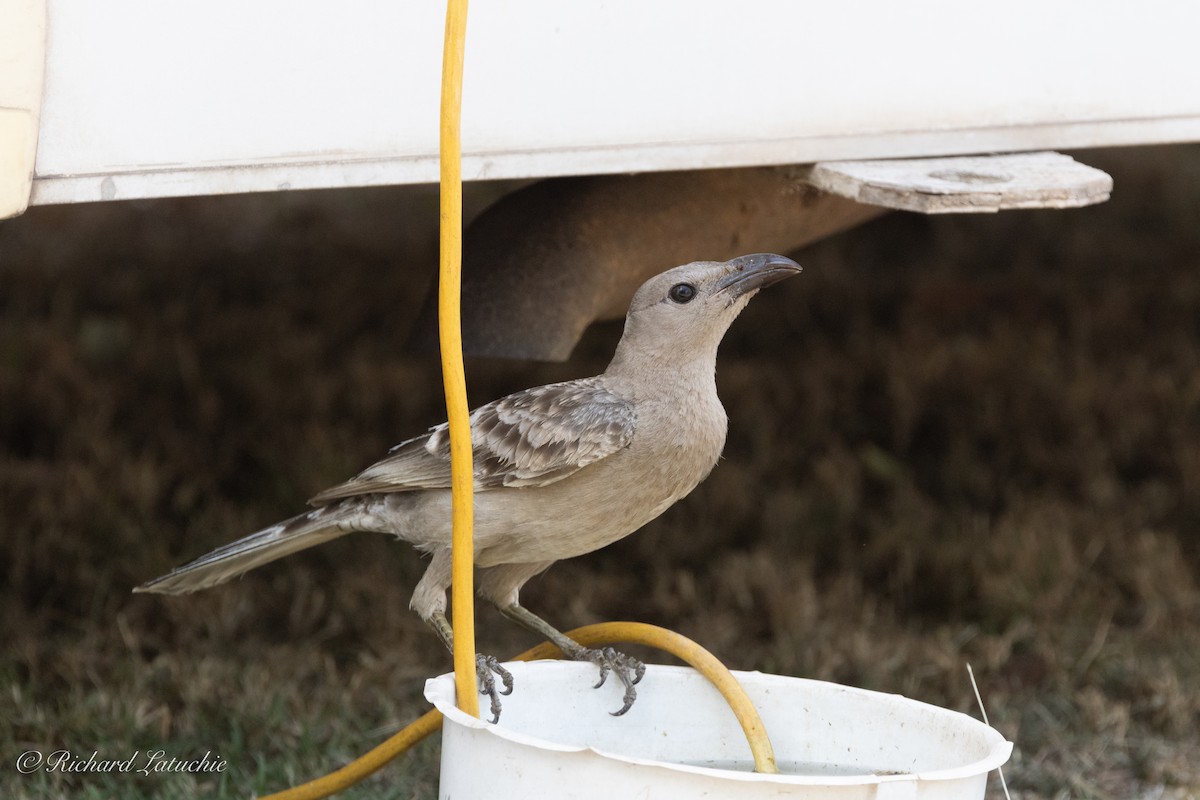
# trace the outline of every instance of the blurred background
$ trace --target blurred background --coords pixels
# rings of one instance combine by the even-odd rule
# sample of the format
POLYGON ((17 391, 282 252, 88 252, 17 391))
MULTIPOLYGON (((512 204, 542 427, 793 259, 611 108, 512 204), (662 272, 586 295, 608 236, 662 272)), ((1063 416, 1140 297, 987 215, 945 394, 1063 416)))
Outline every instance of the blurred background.
MULTIPOLYGON (((563 628, 617 618, 670 626, 706 645, 730 666, 844 682, 978 713, 965 665, 972 664, 992 722, 1017 746, 1005 776, 1019 797, 1197 797, 1200 787, 1200 147, 1090 151, 1080 157, 1115 177, 1113 200, 1095 208, 936 218, 898 212, 797 253, 805 274, 759 295, 724 341, 717 379, 731 422, 725 459, 699 489, 641 532, 603 551, 556 566, 525 588, 524 603, 563 628)), ((420 714, 424 678, 450 670, 449 656, 406 606, 424 563, 404 544, 362 533, 283 560, 223 587, 189 597, 132 596, 131 588, 219 545, 301 510, 307 497, 363 468, 397 442, 445 419, 437 360, 405 351, 404 342, 436 266, 437 188, 422 186, 38 207, 0 225, 0 639, 0 795, 7 797, 241 797, 281 789, 338 767, 420 714), (176 758, 221 757, 229 766, 221 775, 19 774, 12 764, 22 751, 63 749, 115 759, 157 748, 176 758)), ((620 322, 594 325, 568 364, 469 361, 467 377, 473 404, 526 386, 602 371, 620 333, 620 322)), ((436 797, 437 745, 431 741, 343 797, 436 797)), ((479 649, 503 656, 533 645, 529 635, 480 606, 479 649)), ((468 186, 468 213, 475 213, 508 188, 500 183, 468 186)))

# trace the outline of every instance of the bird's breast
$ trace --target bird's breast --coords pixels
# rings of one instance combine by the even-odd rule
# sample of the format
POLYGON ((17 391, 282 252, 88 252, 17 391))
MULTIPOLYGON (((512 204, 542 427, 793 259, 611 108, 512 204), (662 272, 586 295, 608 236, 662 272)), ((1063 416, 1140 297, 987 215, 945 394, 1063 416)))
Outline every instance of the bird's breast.
POLYGON ((609 457, 588 466, 566 478, 546 486, 483 492, 476 498, 477 561, 481 566, 517 561, 556 560, 588 553, 629 535, 658 516, 691 491, 709 474, 719 457, 725 441, 727 421, 721 404, 691 400, 680 404, 646 403, 639 408, 636 432, 629 446, 609 457))

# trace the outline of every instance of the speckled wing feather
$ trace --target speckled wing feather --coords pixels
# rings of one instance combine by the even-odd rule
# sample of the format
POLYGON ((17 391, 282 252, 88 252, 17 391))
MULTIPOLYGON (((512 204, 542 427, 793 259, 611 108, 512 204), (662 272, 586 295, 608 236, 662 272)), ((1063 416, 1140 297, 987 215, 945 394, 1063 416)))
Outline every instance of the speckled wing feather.
MULTIPOLYGON (((543 386, 521 391, 478 408, 471 414, 476 490, 547 485, 567 477, 582 468, 621 450, 632 441, 636 418, 633 404, 604 389, 598 377, 543 386)), ((449 487, 451 482, 448 426, 444 422, 425 434, 397 445, 387 456, 351 480, 320 493, 309 502, 320 506, 343 497, 376 492, 396 492, 449 487)))

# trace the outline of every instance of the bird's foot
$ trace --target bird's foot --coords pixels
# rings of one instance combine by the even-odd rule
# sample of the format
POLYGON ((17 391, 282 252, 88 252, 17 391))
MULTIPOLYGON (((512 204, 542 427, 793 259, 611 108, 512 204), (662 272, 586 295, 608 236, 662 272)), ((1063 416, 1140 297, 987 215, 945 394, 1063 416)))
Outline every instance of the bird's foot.
POLYGON ((584 648, 575 656, 575 660, 590 661, 600 668, 600 678, 593 688, 599 688, 604 685, 610 672, 616 675, 625 688, 622 707, 618 710, 610 713, 614 716, 621 716, 631 708, 637 697, 635 686, 644 677, 645 665, 639 660, 624 654, 611 647, 598 648, 584 648))
POLYGON ((513 689, 513 678, 510 672, 503 667, 496 657, 480 654, 476 654, 476 663, 477 679, 480 695, 488 695, 490 702, 491 724, 497 723, 501 712, 500 694, 506 696, 511 694, 513 689), (504 688, 500 691, 496 685, 496 675, 500 678, 504 688))

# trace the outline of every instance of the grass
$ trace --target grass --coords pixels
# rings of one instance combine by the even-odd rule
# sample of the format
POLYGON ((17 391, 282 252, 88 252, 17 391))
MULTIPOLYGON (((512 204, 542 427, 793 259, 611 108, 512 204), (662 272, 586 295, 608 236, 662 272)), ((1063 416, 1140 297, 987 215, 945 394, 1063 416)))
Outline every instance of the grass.
MULTIPOLYGON (((412 708, 419 700, 411 691, 350 707, 342 706, 343 695, 329 691, 345 677, 332 663, 307 664, 300 671, 286 668, 302 653, 260 652, 235 660, 227 654, 184 664, 174 657, 162 657, 146 668, 120 670, 64 690, 53 690, 34 681, 23 686, 15 719, 13 740, 5 742, 5 754, 35 749, 46 755, 61 749, 84 761, 96 749, 100 758, 133 759, 125 771, 74 774, 41 769, 24 776, 6 775, 5 792, 8 797, 243 797, 301 783, 357 756, 399 727, 393 722, 398 706, 412 708), (169 759, 199 759, 205 756, 221 768, 197 773, 153 771, 155 765, 169 759), (55 698, 49 702, 28 702, 38 696, 55 698)), ((396 797, 429 796, 436 792, 438 748, 435 740, 421 745, 401 762, 405 766, 378 774, 342 796, 347 797, 396 797)))
MULTIPOLYGON (((725 459, 704 486, 642 532, 599 553, 557 565, 525 590, 525 602, 564 627, 610 618, 662 623, 698 640, 735 667, 802 675, 890 691, 976 713, 965 664, 972 664, 993 724, 1018 744, 1006 774, 1015 795, 1028 798, 1193 797, 1200 793, 1200 235, 1200 149, 1083 153, 1117 179, 1114 200, 1096 209, 937 219, 897 214, 802 252, 805 274, 756 298, 724 345, 717 375, 732 424, 725 459)), ((404 547, 372 535, 339 540, 202 595, 183 598, 130 596, 129 588, 217 545, 296 511, 308 495, 357 471, 393 443, 443 418, 436 364, 399 347, 434 266, 436 199, 428 189, 369 190, 39 208, 0 226, 0 629, 7 646, 0 655, 0 795, 7 797, 244 797, 280 789, 336 768, 418 715, 423 678, 449 669, 448 657, 406 608, 423 563, 404 547), (214 753, 229 765, 220 775, 16 772, 16 757, 32 749, 120 759, 159 748, 180 759, 214 753)), ((467 368, 473 400, 603 368, 620 326, 596 326, 568 365, 473 362, 467 368)), ((436 794, 437 745, 429 742, 346 797, 432 797, 436 794)), ((532 643, 492 611, 480 609, 480 649, 505 655, 532 643)))

